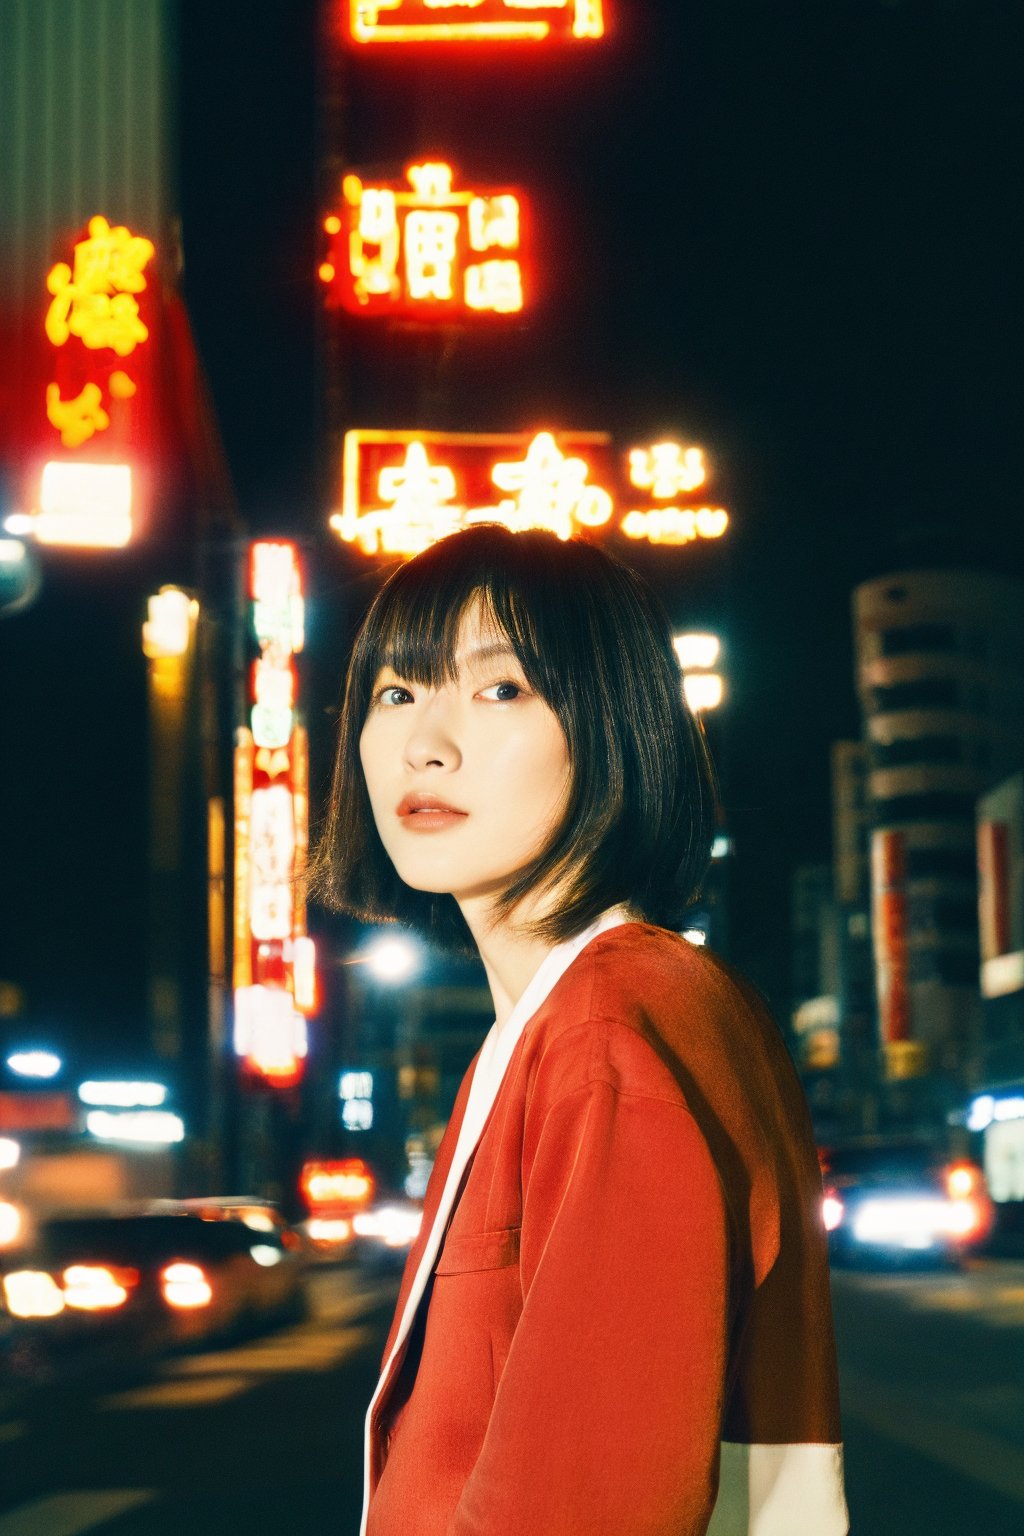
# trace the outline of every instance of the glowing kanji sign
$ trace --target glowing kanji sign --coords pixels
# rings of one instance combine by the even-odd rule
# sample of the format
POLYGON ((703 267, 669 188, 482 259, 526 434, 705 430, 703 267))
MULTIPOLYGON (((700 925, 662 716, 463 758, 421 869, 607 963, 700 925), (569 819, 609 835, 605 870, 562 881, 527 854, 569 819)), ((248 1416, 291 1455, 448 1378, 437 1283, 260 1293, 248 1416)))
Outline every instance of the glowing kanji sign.
POLYGON ((707 474, 701 450, 667 442, 628 453, 628 485, 620 485, 609 436, 600 433, 472 434, 365 430, 346 433, 343 454, 341 505, 329 521, 338 536, 370 555, 412 555, 449 534, 477 522, 499 522, 516 531, 537 527, 548 529, 564 540, 584 531, 615 529, 628 538, 675 545, 722 537, 729 518, 723 507, 677 504, 683 495, 698 490, 707 474), (640 506, 637 490, 645 491, 652 505, 640 506))
POLYGON ((307 1049, 306 1015, 315 1007, 315 956, 306 929, 304 886, 308 833, 308 748, 306 732, 296 719, 297 691, 294 657, 304 644, 302 583, 295 548, 289 543, 257 542, 251 550, 252 623, 260 652, 252 668, 249 722, 237 734, 235 754, 235 882, 234 949, 235 1048, 250 1076, 276 1087, 291 1087, 300 1080, 307 1049))
POLYGON ((525 303, 526 210, 520 192, 508 189, 456 190, 453 168, 445 162, 427 162, 407 167, 405 183, 366 184, 354 173, 343 178, 341 210, 324 219, 331 250, 318 271, 332 302, 353 313, 425 319, 473 315, 518 315, 525 303))
POLYGON ((111 426, 110 402, 131 400, 137 390, 136 378, 118 360, 128 360, 151 334, 142 316, 142 298, 147 288, 146 268, 156 253, 153 243, 121 226, 111 226, 101 214, 89 220, 87 236, 74 244, 73 263, 57 262, 50 270, 45 284, 51 297, 44 321, 45 334, 65 365, 46 389, 46 417, 66 448, 78 448, 111 426), (101 354, 88 362, 74 346, 76 341, 88 353, 101 354), (75 363, 63 352, 71 343, 75 363))
POLYGON ((137 469, 138 449, 151 445, 157 407, 153 385, 152 335, 159 311, 152 284, 155 247, 150 240, 97 214, 76 239, 58 246, 71 260, 57 260, 39 280, 38 354, 31 364, 30 408, 25 423, 25 500, 30 510, 20 515, 27 534, 42 542, 76 547, 115 548, 131 541, 139 502, 137 469))
POLYGON ((605 434, 457 434, 360 431, 345 434, 342 509, 331 518, 331 525, 343 540, 357 544, 367 554, 413 554, 447 534, 479 521, 500 522, 515 530, 544 526, 566 540, 580 529, 602 526, 612 516, 613 498, 606 486, 613 473, 609 440, 605 434))
POLYGON ((97 215, 89 221, 87 238, 75 244, 72 268, 62 261, 54 266, 47 277, 47 290, 54 296, 46 317, 46 332, 54 346, 61 346, 72 336, 79 337, 89 349, 111 348, 121 357, 128 357, 149 334, 140 317, 139 304, 134 296, 147 288, 144 269, 156 252, 153 243, 143 237, 133 235, 125 226, 111 227, 103 216, 97 215))
POLYGON ((646 492, 651 504, 645 508, 634 505, 625 514, 620 524, 621 532, 630 539, 644 539, 654 544, 683 545, 698 540, 719 538, 726 532, 729 520, 727 511, 719 506, 700 504, 679 505, 681 498, 689 498, 705 484, 708 474, 703 451, 696 447, 686 447, 674 441, 660 441, 646 448, 632 449, 627 458, 632 501, 637 490, 646 492))
POLYGON ((601 38, 605 33, 604 0, 341 0, 347 5, 349 38, 356 43, 485 43, 490 42, 537 43, 561 40, 591 40, 601 38))

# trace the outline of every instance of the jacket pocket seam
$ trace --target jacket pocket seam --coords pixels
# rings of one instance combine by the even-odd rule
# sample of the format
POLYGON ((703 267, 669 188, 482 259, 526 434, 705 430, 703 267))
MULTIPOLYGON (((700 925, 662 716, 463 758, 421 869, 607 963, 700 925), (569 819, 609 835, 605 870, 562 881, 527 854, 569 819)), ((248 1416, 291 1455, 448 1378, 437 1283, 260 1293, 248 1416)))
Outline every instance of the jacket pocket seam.
POLYGON ((507 1268, 519 1263, 520 1226, 491 1231, 448 1235, 437 1260, 434 1273, 439 1277, 507 1268))

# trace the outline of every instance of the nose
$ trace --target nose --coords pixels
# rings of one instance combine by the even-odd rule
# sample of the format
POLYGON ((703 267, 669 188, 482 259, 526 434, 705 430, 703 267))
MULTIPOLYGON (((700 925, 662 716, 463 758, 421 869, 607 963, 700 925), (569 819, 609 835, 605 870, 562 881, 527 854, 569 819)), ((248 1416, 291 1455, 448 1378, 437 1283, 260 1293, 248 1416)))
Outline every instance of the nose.
POLYGON ((405 745, 405 758, 408 766, 419 772, 432 766, 450 772, 461 764, 461 755, 451 714, 442 695, 438 694, 416 711, 416 717, 411 722, 405 745))

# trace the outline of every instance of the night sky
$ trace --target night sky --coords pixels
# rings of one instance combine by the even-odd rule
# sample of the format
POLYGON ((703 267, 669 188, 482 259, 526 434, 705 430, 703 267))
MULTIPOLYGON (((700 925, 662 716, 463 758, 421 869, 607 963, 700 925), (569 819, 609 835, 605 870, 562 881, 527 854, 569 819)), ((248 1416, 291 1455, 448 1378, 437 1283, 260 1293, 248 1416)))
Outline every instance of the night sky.
MULTIPOLYGON (((795 863, 830 857, 828 743, 856 730, 848 594, 860 578, 941 559, 1024 570, 1020 533, 1022 187, 1024 14, 1018 0, 713 0, 608 0, 620 22, 610 43, 546 57, 418 66, 341 57, 312 0, 183 0, 180 45, 180 182, 186 299, 215 402, 242 517, 252 531, 314 535, 309 671, 315 783, 325 780, 329 716, 343 675, 345 635, 371 588, 368 565, 322 535, 332 474, 329 432, 343 424, 507 429, 547 425, 612 430, 623 445, 671 431, 706 446, 734 521, 725 549, 653 551, 639 558, 679 626, 715 621, 727 638, 730 699, 715 725, 738 860, 737 957, 782 1008, 786 1004, 788 879, 795 863), (319 222, 341 162, 390 168, 443 149, 468 176, 522 182, 536 204, 544 285, 529 328, 461 339, 440 376, 429 343, 333 330, 318 313, 319 222), (341 389, 341 407, 324 404, 324 373, 341 389)), ((50 559, 44 593, 30 611, 0 624, 5 830, 1 973, 26 985, 32 1022, 99 1033, 131 1031, 144 1006, 145 674, 138 638, 146 589, 171 575, 144 551, 109 562, 50 559)))

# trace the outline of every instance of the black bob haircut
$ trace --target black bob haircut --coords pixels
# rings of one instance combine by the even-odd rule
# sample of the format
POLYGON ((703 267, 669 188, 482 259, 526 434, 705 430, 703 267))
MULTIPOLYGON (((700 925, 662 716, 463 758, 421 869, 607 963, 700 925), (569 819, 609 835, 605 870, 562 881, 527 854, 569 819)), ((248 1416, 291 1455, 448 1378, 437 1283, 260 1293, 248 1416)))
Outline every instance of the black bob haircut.
POLYGON ((686 707, 668 617, 652 590, 637 574, 594 545, 536 530, 514 533, 499 524, 479 524, 450 535, 399 567, 376 595, 354 643, 340 715, 338 746, 326 818, 310 871, 311 894, 327 906, 369 922, 400 922, 418 930, 443 949, 476 953, 470 933, 453 896, 412 890, 399 879, 376 830, 359 758, 359 741, 378 673, 385 665, 410 682, 433 687, 456 679, 456 651, 461 619, 474 600, 481 602, 483 621, 507 638, 531 687, 552 708, 567 738, 571 778, 561 823, 536 858, 520 870, 494 903, 495 918, 507 918, 525 894, 558 886, 557 907, 526 930, 555 944, 578 934, 608 907, 623 902, 654 925, 679 927, 706 874, 715 822, 715 778, 702 729, 686 707))

